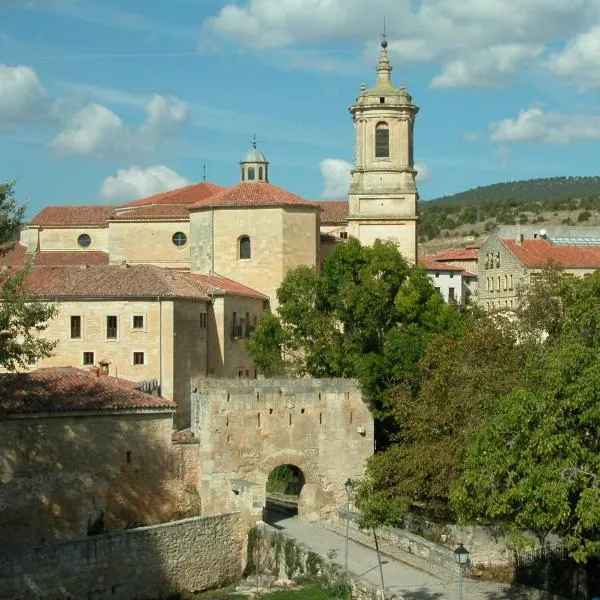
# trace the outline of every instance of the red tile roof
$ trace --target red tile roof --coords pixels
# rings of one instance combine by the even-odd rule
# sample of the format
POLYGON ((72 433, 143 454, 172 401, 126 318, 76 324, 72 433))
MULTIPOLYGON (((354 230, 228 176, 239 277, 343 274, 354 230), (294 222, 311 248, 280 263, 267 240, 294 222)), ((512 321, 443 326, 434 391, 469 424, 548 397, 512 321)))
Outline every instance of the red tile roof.
POLYGON ((56 299, 63 298, 187 298, 199 300, 208 300, 207 294, 194 285, 182 278, 178 272, 147 265, 137 265, 70 266, 56 267, 35 265, 26 280, 27 289, 30 293, 40 298, 56 299))
POLYGON ((222 186, 206 182, 201 182, 170 191, 134 201, 123 205, 127 207, 146 205, 166 204, 177 205, 189 205, 214 195, 225 190, 222 186))
POLYGON ((435 259, 440 261, 449 260, 477 260, 479 253, 479 248, 468 247, 470 248, 466 248, 448 249, 440 252, 435 255, 435 259))
POLYGON ((113 213, 109 220, 112 221, 172 221, 174 220, 185 221, 189 220, 189 211, 185 206, 178 204, 160 204, 154 205, 143 206, 129 210, 118 210, 113 213))
POLYGON ((217 207, 253 207, 276 206, 298 206, 319 208, 319 204, 307 200, 272 184, 264 182, 243 182, 214 196, 200 200, 189 206, 190 210, 217 207))
POLYGON ((321 219, 320 217, 321 224, 336 224, 345 223, 348 221, 349 209, 349 204, 348 200, 341 200, 339 201, 320 201, 318 205, 322 207, 321 219))
POLYGON ((99 205, 86 205, 82 206, 50 206, 43 209, 34 217, 30 223, 31 225, 51 227, 70 227, 101 226, 107 224, 107 220, 114 211, 115 206, 99 205))
POLYGON ((243 296, 265 300, 269 298, 264 294, 234 281, 220 276, 201 275, 146 265, 40 266, 36 264, 26 279, 27 290, 33 295, 45 299, 79 298, 181 298, 208 301, 210 294, 243 296))
POLYGON ((26 246, 14 242, 1 245, 0 248, 0 266, 18 266, 23 264, 26 256, 26 246))
POLYGON ((234 295, 251 297, 263 300, 268 300, 267 296, 258 291, 238 283, 230 279, 221 276, 196 274, 187 272, 179 272, 182 278, 196 286, 201 290, 208 294, 225 295, 234 295))
POLYGON ((462 272, 464 268, 461 266, 444 263, 437 260, 437 256, 429 255, 425 255, 418 258, 418 263, 422 266, 427 270, 462 272))
POLYGON ((101 251, 42 251, 32 256, 36 265, 43 266, 100 265, 107 265, 109 262, 109 254, 101 251))
POLYGON ((596 269, 600 267, 600 246, 553 245, 548 239, 533 239, 525 240, 520 244, 511 239, 502 239, 501 241, 508 249, 526 268, 538 268, 543 267, 553 262, 564 268, 596 269))
POLYGON ((134 409, 148 411, 175 411, 176 405, 172 401, 141 392, 133 382, 119 380, 110 376, 97 376, 90 371, 69 367, 57 367, 37 370, 29 373, 16 373, 0 374, 0 413, 13 414, 51 413, 81 411, 114 411, 134 409))

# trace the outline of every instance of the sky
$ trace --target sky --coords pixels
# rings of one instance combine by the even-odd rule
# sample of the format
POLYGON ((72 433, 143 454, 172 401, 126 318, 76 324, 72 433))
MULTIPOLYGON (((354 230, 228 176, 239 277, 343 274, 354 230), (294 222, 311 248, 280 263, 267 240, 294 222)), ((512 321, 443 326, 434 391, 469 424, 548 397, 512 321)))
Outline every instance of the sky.
POLYGON ((373 86, 384 17, 395 84, 405 83, 420 109, 415 126, 415 154, 421 198, 425 200, 491 183, 541 177, 599 175, 600 165, 600 0, 265 0, 0 0, 0 181, 15 180, 18 199, 27 202, 29 217, 48 204, 117 204, 202 180, 229 186, 239 182, 239 162, 250 147, 253 134, 270 163, 270 182, 310 199, 346 198, 355 137, 349 109, 362 85, 373 86))

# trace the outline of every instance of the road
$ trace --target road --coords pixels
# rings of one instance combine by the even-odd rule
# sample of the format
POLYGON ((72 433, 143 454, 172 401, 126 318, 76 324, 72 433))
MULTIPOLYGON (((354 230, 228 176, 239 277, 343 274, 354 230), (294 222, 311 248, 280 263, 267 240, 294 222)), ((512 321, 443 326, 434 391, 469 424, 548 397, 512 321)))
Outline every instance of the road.
MULTIPOLYGON (((459 584, 458 573, 448 572, 442 569, 428 566, 427 571, 387 556, 382 556, 385 587, 398 598, 408 600, 457 600, 459 596, 459 584)), ((345 537, 322 527, 301 522, 295 517, 280 517, 271 524, 324 557, 334 548, 337 552, 336 562, 344 566, 345 559, 345 537)), ((377 586, 381 584, 376 552, 351 540, 348 545, 348 569, 352 574, 365 579, 377 586)), ((524 600, 528 597, 520 590, 515 589, 508 585, 464 579, 464 600, 524 600)), ((409 556, 410 560, 414 562, 414 557, 409 556)))

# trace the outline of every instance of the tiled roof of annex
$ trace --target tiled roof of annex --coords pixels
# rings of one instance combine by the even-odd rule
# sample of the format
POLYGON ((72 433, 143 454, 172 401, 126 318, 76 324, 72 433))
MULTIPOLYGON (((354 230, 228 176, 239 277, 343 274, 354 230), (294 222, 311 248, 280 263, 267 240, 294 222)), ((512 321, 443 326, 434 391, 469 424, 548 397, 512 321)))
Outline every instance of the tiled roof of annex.
POLYGON ((427 270, 447 271, 458 272, 463 272, 463 266, 454 265, 442 262, 437 260, 437 255, 423 255, 418 258, 418 264, 422 266, 427 270))
POLYGON ((284 189, 266 182, 242 182, 233 187, 213 196, 198 201, 187 207, 191 210, 209 209, 215 207, 267 207, 272 206, 276 207, 287 206, 308 207, 318 209, 320 204, 307 200, 284 189))
POLYGON ((98 299, 121 298, 153 298, 170 299, 181 298, 208 301, 211 295, 230 295, 251 297, 263 300, 268 298, 257 291, 220 276, 198 275, 183 271, 166 269, 149 265, 53 266, 39 266, 35 265, 27 277, 26 284, 28 291, 36 297, 46 299, 77 298, 94 298, 98 299))
POLYGON ((596 269, 600 268, 600 246, 555 245, 546 239, 526 239, 519 243, 515 240, 509 239, 501 239, 502 244, 527 268, 541 268, 553 262, 564 268, 596 269))
POLYGON ((100 376, 92 370, 88 371, 72 367, 56 367, 37 370, 29 373, 0 373, 0 412, 7 414, 19 414, 134 410, 165 412, 173 412, 177 406, 172 401, 141 392, 135 383, 108 376, 100 376))
POLYGON ((227 188, 208 182, 202 182, 193 184, 180 188, 133 201, 125 204, 121 207, 133 207, 147 205, 181 205, 186 206, 210 197, 225 190, 227 188))
POLYGON ((42 266, 100 265, 104 265, 109 263, 109 257, 108 253, 100 251, 42 251, 28 256, 26 247, 19 243, 13 243, 2 246, 8 250, 5 254, 0 249, 0 266, 18 267, 22 266, 28 257, 35 265, 42 266))
POLYGON ((172 221, 174 220, 185 221, 189 220, 189 211, 184 205, 178 204, 159 204, 155 205, 145 205, 126 210, 116 210, 109 219, 111 221, 129 221, 133 222, 142 221, 172 221))
POLYGON ((445 250, 435 254, 435 259, 440 261, 451 260, 477 260, 479 253, 479 248, 470 247, 466 248, 454 248, 445 250))
POLYGON ((74 227, 97 226, 107 225, 107 221, 116 208, 115 206, 103 205, 75 205, 71 206, 49 206, 43 209, 30 221, 29 225, 35 226, 56 227, 74 227))
POLYGON ((322 208, 321 219, 320 217, 321 224, 340 224, 348 222, 349 208, 349 202, 346 200, 336 200, 334 201, 319 201, 318 205, 322 208))

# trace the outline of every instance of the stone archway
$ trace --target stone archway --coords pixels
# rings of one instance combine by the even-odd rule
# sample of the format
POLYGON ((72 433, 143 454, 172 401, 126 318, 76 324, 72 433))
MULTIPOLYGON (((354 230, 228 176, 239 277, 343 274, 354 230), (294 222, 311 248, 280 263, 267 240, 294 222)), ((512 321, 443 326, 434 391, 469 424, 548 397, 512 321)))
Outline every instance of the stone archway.
POLYGON ((289 449, 285 449, 274 453, 265 458, 259 465, 255 472, 254 480, 265 489, 264 500, 264 508, 267 508, 266 489, 268 477, 277 467, 284 465, 292 465, 301 472, 304 480, 298 499, 298 506, 297 510, 299 518, 306 521, 318 521, 321 517, 320 512, 323 502, 323 497, 321 481, 318 472, 318 465, 312 461, 306 453, 289 449))

